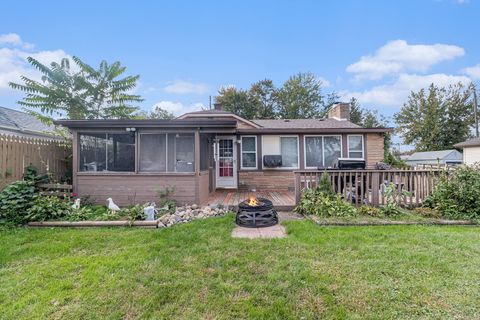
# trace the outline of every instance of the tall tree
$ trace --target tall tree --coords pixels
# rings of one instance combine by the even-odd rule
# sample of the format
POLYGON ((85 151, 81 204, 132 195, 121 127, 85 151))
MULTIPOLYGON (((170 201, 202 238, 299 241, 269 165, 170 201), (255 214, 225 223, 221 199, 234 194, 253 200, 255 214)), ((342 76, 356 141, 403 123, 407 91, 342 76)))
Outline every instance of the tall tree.
POLYGON ((136 87, 139 76, 129 76, 118 79, 127 70, 118 62, 109 65, 105 60, 101 62, 98 71, 77 57, 72 58, 76 68, 71 68, 69 58, 63 58, 60 63, 52 62, 48 67, 30 56, 26 60, 42 74, 41 82, 22 76, 23 84, 9 83, 10 87, 25 92, 25 97, 19 103, 31 114, 35 115, 45 122, 51 123, 53 116, 59 116, 71 119, 89 119, 128 118, 133 117, 138 108, 131 103, 144 101, 140 96, 131 94, 130 91, 136 87))
POLYGON ((219 90, 219 95, 215 98, 215 102, 222 105, 223 110, 231 112, 237 114, 237 115, 246 119, 251 119, 255 118, 256 113, 255 109, 255 105, 253 104, 248 92, 244 90, 233 87, 224 87, 219 90))
POLYGON ((299 73, 298 74, 291 76, 278 91, 278 117, 286 119, 309 118, 316 118, 324 115, 328 106, 328 103, 322 93, 322 81, 317 78, 313 73, 299 73))
POLYGON ((473 123, 472 110, 471 87, 466 87, 460 83, 446 87, 438 87, 432 83, 427 90, 423 89, 417 92, 411 92, 408 100, 394 117, 397 124, 397 129, 406 144, 414 144, 417 151, 438 150, 453 148, 453 145, 470 137, 470 130, 473 123))
POLYGON ((136 114, 134 118, 137 119, 155 119, 166 120, 170 120, 175 118, 175 116, 173 113, 166 110, 158 106, 155 106, 152 111, 149 112, 141 111, 136 114))
POLYGON ((277 91, 274 85, 272 80, 264 79, 253 84, 248 92, 249 97, 250 101, 253 105, 255 112, 254 119, 272 119, 276 117, 277 107, 277 91))

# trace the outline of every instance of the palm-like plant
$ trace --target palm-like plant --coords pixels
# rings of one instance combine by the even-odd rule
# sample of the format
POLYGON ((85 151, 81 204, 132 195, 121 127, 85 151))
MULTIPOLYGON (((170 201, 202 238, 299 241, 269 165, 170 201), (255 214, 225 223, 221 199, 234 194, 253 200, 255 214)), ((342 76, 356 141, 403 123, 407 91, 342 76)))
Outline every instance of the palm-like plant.
POLYGON ((131 103, 144 101, 139 95, 134 95, 129 93, 136 86, 139 76, 129 76, 118 79, 127 69, 118 62, 109 65, 106 61, 102 61, 98 70, 85 63, 77 57, 71 58, 77 67, 75 71, 70 66, 70 60, 66 58, 62 59, 60 63, 52 62, 49 67, 30 57, 26 58, 30 64, 42 73, 41 81, 32 80, 24 76, 20 77, 25 84, 9 83, 12 88, 23 91, 26 95, 19 103, 31 114, 36 116, 45 122, 51 122, 53 116, 59 116, 71 119, 95 119, 118 118, 130 118, 139 109, 131 103))

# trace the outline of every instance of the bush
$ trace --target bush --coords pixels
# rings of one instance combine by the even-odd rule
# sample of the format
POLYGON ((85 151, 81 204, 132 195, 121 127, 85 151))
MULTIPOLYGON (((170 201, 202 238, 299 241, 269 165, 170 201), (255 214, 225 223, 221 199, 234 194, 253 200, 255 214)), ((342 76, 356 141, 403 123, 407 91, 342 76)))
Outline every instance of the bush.
POLYGON ((314 189, 308 189, 303 192, 299 205, 295 209, 296 212, 304 215, 314 214, 323 217, 343 217, 355 215, 356 211, 355 207, 349 203, 342 200, 341 196, 336 194, 330 195, 324 192, 319 188, 314 189))
POLYGON ((144 208, 150 205, 147 203, 143 205, 138 204, 129 208, 125 208, 120 211, 119 215, 123 217, 127 217, 129 221, 141 220, 145 220, 144 208))
POLYGON ((379 217, 383 215, 381 210, 378 208, 365 205, 363 205, 357 209, 357 213, 360 215, 366 216, 379 217))
POLYGON ((431 208, 425 207, 414 208, 415 213, 416 213, 421 216, 429 218, 439 218, 441 217, 440 213, 436 210, 431 208))
POLYGON ((463 166, 459 167, 454 171, 443 173, 439 178, 436 186, 430 197, 425 201, 424 205, 432 208, 438 210, 443 217, 451 219, 480 219, 480 165, 473 166, 463 166))
POLYGON ((18 224, 27 222, 28 209, 32 206, 37 196, 34 181, 17 181, 10 184, 0 192, 0 219, 13 223, 18 224))
POLYGON ((27 211, 27 215, 26 219, 29 221, 37 221, 56 220, 67 217, 72 211, 71 203, 67 201, 62 200, 55 196, 38 196, 31 207, 27 211))

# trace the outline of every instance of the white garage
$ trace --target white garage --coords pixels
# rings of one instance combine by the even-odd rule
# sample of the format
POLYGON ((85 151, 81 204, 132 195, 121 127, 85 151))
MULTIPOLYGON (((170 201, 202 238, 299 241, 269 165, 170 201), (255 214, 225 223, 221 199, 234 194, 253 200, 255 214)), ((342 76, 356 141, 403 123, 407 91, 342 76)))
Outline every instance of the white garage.
POLYGON ((454 147, 459 149, 463 149, 463 160, 464 164, 471 165, 475 163, 479 163, 480 165, 480 138, 474 138, 454 145, 454 147))

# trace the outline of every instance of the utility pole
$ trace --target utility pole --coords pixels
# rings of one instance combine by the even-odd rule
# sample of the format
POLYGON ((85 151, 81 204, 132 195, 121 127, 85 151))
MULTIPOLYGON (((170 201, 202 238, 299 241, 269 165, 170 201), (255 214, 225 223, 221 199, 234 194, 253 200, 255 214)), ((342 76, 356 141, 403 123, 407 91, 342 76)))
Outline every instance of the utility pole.
POLYGON ((478 115, 478 108, 476 90, 476 85, 473 86, 474 102, 474 114, 476 138, 479 138, 479 132, 478 115))

